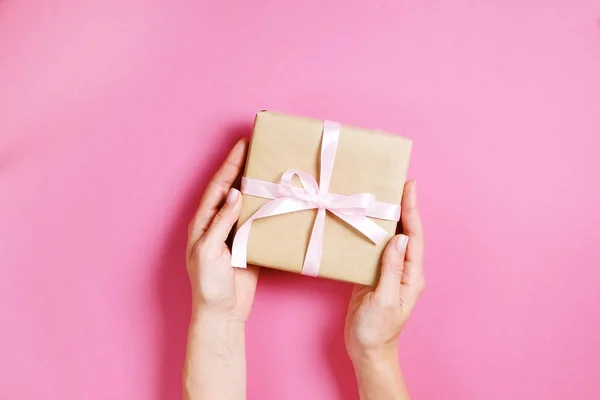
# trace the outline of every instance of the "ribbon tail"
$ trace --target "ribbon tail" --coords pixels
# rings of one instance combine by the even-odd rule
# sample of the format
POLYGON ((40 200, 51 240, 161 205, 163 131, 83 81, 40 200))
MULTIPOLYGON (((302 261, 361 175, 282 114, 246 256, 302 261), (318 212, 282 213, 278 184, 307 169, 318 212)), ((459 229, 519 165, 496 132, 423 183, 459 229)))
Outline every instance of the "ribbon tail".
POLYGON ((401 209, 400 205, 385 203, 378 202, 374 202, 367 208, 366 216, 381 219, 393 221, 400 221, 401 209))
POLYGON ((363 215, 350 215, 334 210, 329 210, 335 215, 350 225, 372 241, 374 244, 379 244, 388 237, 389 233, 376 223, 363 215))
POLYGON ((239 268, 247 268, 247 251, 251 225, 254 220, 267 217, 310 209, 314 209, 316 206, 304 201, 287 197, 289 198, 281 198, 270 201, 261 207, 243 224, 240 227, 236 233, 233 241, 231 253, 231 266, 239 268))
POLYGON ((325 222, 326 210, 321 207, 318 212, 313 226, 301 274, 314 277, 318 276, 321 261, 323 245, 324 227, 325 222))
POLYGON ((249 237, 250 230, 253 219, 254 218, 250 218, 243 224, 238 229, 236 233, 232 244, 231 255, 231 266, 239 268, 247 268, 247 249, 249 237))

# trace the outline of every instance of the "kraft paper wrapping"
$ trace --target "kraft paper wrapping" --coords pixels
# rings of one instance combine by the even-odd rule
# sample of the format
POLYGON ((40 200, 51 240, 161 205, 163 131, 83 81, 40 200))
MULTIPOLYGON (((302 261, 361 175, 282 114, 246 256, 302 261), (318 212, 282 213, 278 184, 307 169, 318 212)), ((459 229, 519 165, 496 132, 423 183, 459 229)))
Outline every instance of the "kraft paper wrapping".
MULTIPOLYGON (((400 204, 408 167, 412 142, 408 139, 376 131, 342 125, 329 192, 334 194, 347 195, 366 192, 375 195, 377 202, 400 204)), ((245 177, 278 183, 283 172, 289 169, 301 170, 310 173, 318 180, 320 145, 324 121, 263 111, 257 114, 245 169, 245 177)), ((248 263, 261 266, 300 273, 317 210, 307 210, 255 220, 252 225, 247 252, 248 263)), ((380 260, 383 250, 389 240, 377 245, 332 214, 327 212, 325 227, 322 260, 318 276, 322 277, 374 286, 378 280, 380 260)), ((239 226, 269 200, 244 194, 239 226)), ((389 239, 395 234, 397 222, 377 219, 372 219, 389 233, 389 239)))

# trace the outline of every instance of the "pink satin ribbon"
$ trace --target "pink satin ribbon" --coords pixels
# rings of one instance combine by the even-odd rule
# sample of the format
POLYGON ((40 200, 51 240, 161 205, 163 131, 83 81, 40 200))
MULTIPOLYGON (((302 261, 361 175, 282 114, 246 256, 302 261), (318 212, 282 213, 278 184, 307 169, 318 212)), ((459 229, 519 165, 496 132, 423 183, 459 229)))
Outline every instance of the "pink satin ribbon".
POLYGON ((320 174, 320 186, 313 176, 305 172, 287 169, 282 176, 279 184, 242 177, 241 193, 252 196, 273 199, 260 208, 243 224, 239 227, 234 239, 232 249, 232 266, 245 268, 247 264, 246 255, 251 225, 254 220, 303 210, 318 209, 305 257, 302 271, 302 275, 317 276, 322 256, 323 236, 326 211, 330 212, 350 225, 376 244, 380 243, 389 235, 386 231, 368 217, 397 221, 400 217, 400 205, 376 202, 373 194, 361 193, 350 195, 336 195, 328 192, 339 139, 340 123, 325 120, 321 145, 320 174), (302 187, 292 186, 293 176, 299 177, 302 187))

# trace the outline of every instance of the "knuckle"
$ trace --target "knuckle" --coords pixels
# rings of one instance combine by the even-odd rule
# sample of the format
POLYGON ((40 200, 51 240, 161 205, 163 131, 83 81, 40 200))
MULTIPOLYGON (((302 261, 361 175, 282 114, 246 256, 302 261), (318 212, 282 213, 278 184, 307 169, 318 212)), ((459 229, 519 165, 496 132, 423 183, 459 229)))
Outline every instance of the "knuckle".
POLYGON ((229 189, 226 183, 221 180, 217 179, 217 177, 212 177, 214 178, 210 181, 209 186, 213 188, 212 189, 217 191, 226 193, 229 189))
POLYGON ((219 225, 222 224, 225 218, 225 216, 223 210, 220 210, 214 217, 212 222, 214 226, 215 225, 219 225))
POLYGON ((392 263, 388 264, 387 269, 390 274, 398 277, 402 276, 403 271, 404 267, 403 263, 399 262, 394 262, 396 263, 392 263))
POLYGON ((215 249, 213 245, 208 241, 203 240, 205 239, 201 239, 188 251, 188 262, 193 264, 200 265, 204 264, 209 263, 215 258, 215 249))

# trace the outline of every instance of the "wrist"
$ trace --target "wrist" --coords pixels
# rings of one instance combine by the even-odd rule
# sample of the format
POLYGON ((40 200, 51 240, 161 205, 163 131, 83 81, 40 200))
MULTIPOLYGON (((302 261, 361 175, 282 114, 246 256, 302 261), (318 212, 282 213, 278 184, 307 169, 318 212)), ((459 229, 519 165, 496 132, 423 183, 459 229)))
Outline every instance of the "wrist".
POLYGON ((365 353, 360 357, 353 359, 354 369, 359 390, 359 395, 361 400, 374 400, 391 399, 406 400, 410 399, 399 363, 397 352, 387 351, 365 353))
POLYGON ((245 324, 239 321, 233 320, 225 314, 217 313, 207 309, 200 308, 193 311, 189 328, 188 345, 195 350, 187 352, 202 354, 202 357, 195 360, 189 360, 194 363, 200 360, 211 365, 211 368, 222 368, 229 369, 230 365, 239 363, 236 361, 245 358, 245 324))
POLYGON ((245 322, 234 317, 227 313, 219 311, 203 305, 198 305, 193 307, 191 317, 190 326, 195 327, 199 329, 206 328, 211 331, 217 330, 224 331, 224 330, 233 333, 243 333, 245 329, 245 322))
POLYGON ((363 348, 357 349, 348 349, 349 356, 355 368, 370 368, 382 366, 398 365, 398 347, 395 345, 387 345, 387 346, 363 348))
POLYGON ((237 393, 243 393, 245 386, 245 323, 230 317, 228 314, 220 312, 204 307, 194 307, 189 328, 187 353, 184 369, 184 388, 187 398, 244 398, 237 393))
POLYGON ((235 319, 225 313, 217 312, 208 308, 198 307, 193 310, 189 330, 189 338, 196 341, 209 353, 224 358, 236 357, 238 353, 243 351, 245 339, 245 323, 235 319))

